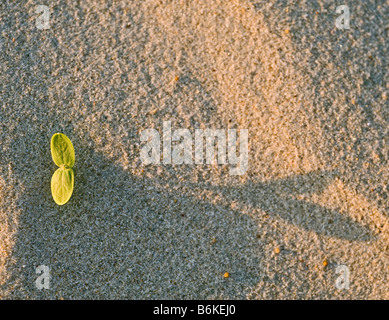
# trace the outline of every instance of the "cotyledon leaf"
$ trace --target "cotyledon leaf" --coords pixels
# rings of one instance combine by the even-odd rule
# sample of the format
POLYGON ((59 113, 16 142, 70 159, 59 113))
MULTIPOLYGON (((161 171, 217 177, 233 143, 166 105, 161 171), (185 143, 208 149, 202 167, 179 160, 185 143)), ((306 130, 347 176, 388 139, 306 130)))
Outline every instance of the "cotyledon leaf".
POLYGON ((57 166, 61 167, 62 166, 70 167, 70 168, 74 166, 75 160, 75 155, 74 148, 69 138, 65 135, 61 133, 57 133, 52 136, 51 143, 51 152, 53 160, 57 166))
POLYGON ((51 180, 51 189, 54 200, 58 205, 62 205, 69 201, 73 191, 74 183, 74 173, 71 168, 67 169, 65 168, 58 168, 54 173, 51 180))

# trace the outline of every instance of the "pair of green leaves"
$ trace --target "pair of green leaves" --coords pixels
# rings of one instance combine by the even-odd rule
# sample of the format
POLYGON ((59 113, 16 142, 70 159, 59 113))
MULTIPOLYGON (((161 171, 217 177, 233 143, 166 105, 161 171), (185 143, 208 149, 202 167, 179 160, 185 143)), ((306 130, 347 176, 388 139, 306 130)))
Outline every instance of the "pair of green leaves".
POLYGON ((68 202, 73 192, 74 184, 74 173, 72 168, 75 162, 75 155, 74 148, 69 138, 65 135, 61 133, 57 133, 52 136, 51 143, 51 152, 54 163, 59 167, 54 173, 51 180, 51 189, 54 200, 58 205, 62 205, 68 202))

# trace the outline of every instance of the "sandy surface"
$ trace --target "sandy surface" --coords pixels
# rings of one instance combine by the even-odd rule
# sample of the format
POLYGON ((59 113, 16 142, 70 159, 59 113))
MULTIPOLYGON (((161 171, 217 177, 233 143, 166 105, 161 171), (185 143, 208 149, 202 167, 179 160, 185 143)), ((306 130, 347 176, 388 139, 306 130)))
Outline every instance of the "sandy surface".
POLYGON ((389 259, 389 205, 387 185, 389 180, 388 33, 389 4, 387 0, 361 0, 350 3, 351 30, 340 30, 335 27, 336 1, 251 1, 247 0, 215 1, 49 1, 51 29, 39 30, 35 26, 37 1, 1 1, 0 9, 0 296, 4 299, 95 299, 213 299, 388 299, 389 259), (140 158, 140 132, 151 127, 162 131, 162 122, 170 120, 174 128, 249 129, 249 169, 244 176, 230 176, 227 165, 142 165, 140 158), (50 138, 56 132, 62 132, 72 140, 76 151, 75 188, 71 201, 60 207, 54 203, 50 190, 50 179, 56 167, 50 156, 50 138), (49 266, 51 275, 50 288, 38 290, 35 285, 38 265, 49 266), (350 274, 349 290, 335 287, 338 265, 348 266, 350 274))

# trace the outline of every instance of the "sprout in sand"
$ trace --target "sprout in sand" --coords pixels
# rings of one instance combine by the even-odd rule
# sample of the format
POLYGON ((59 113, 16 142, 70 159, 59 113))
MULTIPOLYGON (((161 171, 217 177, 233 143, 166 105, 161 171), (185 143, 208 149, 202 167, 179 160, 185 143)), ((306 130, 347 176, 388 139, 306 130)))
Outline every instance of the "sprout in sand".
POLYGON ((69 201, 73 191, 74 183, 74 173, 72 168, 75 162, 75 154, 73 145, 68 137, 61 133, 57 133, 52 136, 51 143, 51 152, 53 160, 58 167, 59 167, 54 173, 51 180, 51 189, 54 200, 58 205, 62 205, 69 201))

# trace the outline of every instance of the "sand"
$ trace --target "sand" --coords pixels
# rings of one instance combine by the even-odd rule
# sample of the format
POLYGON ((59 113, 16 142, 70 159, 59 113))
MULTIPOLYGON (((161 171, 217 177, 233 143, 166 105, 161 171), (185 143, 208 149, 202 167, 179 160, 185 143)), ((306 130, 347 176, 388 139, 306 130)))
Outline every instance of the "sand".
POLYGON ((389 205, 387 185, 389 180, 388 107, 388 0, 354 1, 350 6, 351 17, 350 30, 338 30, 335 25, 337 1, 178 1, 69 1, 52 0, 49 4, 51 10, 49 30, 36 28, 37 1, 1 1, 0 10, 0 297, 4 299, 388 299, 389 251, 389 205), (231 176, 228 165, 143 165, 140 156, 142 130, 153 128, 162 131, 163 121, 171 121, 173 128, 249 129, 249 167, 245 175, 231 176), (74 194, 66 206, 55 205, 50 192, 50 179, 56 167, 50 156, 50 137, 60 131, 72 140, 76 153, 74 194), (36 268, 41 265, 50 267, 50 287, 38 290, 36 268), (347 266, 349 273, 349 289, 336 286, 340 266, 347 266))

